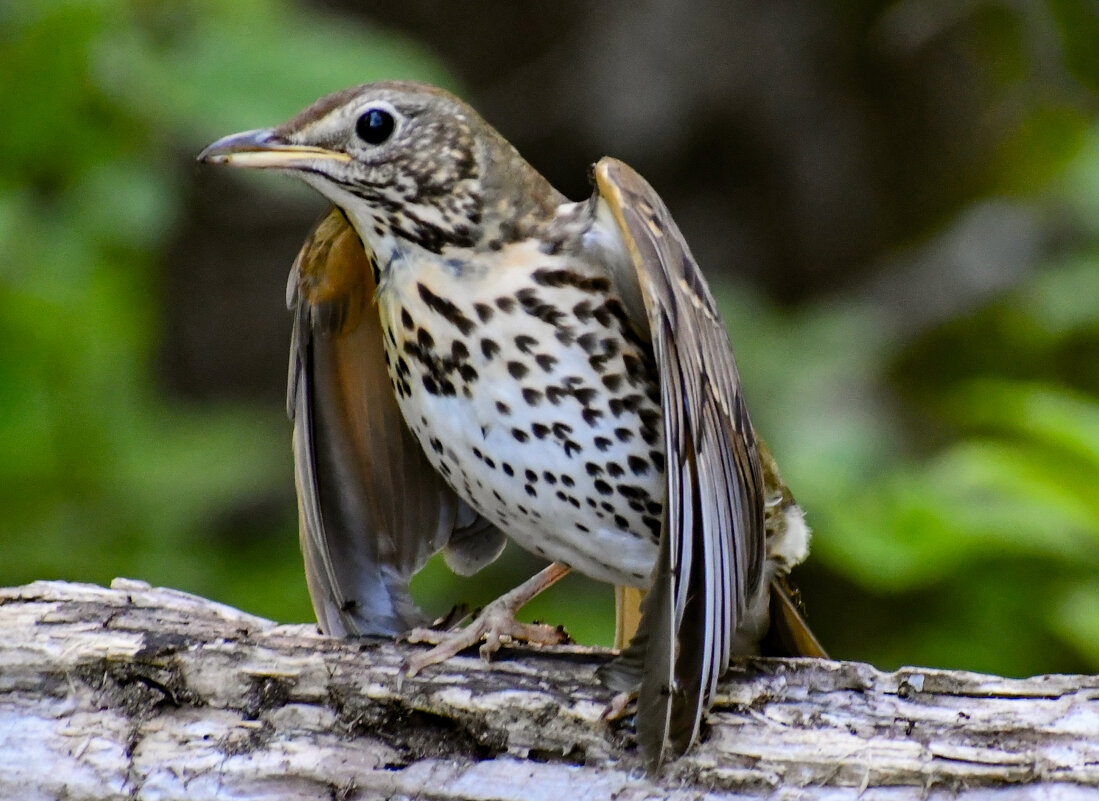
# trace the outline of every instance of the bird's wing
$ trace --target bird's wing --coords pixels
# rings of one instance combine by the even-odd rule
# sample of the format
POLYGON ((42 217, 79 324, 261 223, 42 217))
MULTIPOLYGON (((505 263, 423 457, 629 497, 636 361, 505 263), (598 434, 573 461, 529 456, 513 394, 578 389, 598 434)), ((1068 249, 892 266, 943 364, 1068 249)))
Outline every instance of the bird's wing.
POLYGON ((410 577, 435 553, 451 542, 450 562, 469 572, 495 558, 504 545, 503 535, 462 504, 429 463, 403 420, 386 370, 380 319, 372 306, 376 285, 369 256, 342 212, 334 208, 312 230, 291 270, 286 297, 294 315, 287 402, 294 429, 294 453, 301 543, 310 595, 322 631, 336 636, 401 633, 422 620, 407 591, 410 577))
POLYGON ((653 764, 684 752, 697 737, 702 716, 729 661, 732 637, 750 600, 760 593, 764 552, 764 512, 761 467, 729 340, 710 292, 682 236, 658 194, 629 166, 607 157, 595 166, 598 217, 611 216, 630 258, 628 265, 610 265, 616 287, 641 329, 648 329, 659 373, 665 429, 667 499, 660 548, 652 587, 643 604, 641 628, 623 659, 641 669, 636 731, 643 754, 653 764))

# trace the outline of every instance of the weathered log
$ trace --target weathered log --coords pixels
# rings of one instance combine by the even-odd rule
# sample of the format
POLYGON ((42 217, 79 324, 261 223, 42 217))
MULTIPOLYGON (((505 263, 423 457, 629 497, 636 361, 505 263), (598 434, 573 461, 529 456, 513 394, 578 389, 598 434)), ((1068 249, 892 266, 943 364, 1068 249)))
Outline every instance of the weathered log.
POLYGON ((378 640, 340 641, 320 636, 312 626, 281 626, 205 599, 119 579, 109 588, 49 581, 0 591, 0 799, 375 799, 379 798, 492 799, 695 798, 713 796, 800 798, 935 798, 1095 797, 1099 792, 1099 677, 1045 676, 1019 680, 963 672, 908 668, 885 674, 865 664, 808 660, 751 660, 737 665, 724 682, 701 743, 657 777, 645 775, 626 720, 608 724, 600 718, 611 696, 593 676, 609 652, 590 648, 507 649, 491 665, 463 656, 402 680, 402 662, 417 646, 378 640))

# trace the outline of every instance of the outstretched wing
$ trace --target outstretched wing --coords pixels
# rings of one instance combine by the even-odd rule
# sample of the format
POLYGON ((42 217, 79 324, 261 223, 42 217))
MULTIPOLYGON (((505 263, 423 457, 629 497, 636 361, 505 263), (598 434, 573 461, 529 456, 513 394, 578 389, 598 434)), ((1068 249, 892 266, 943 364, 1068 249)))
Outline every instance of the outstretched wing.
POLYGON ((595 166, 599 224, 609 227, 608 214, 630 257, 628 265, 610 264, 617 290, 642 329, 648 328, 659 373, 665 427, 667 497, 660 548, 652 589, 643 603, 640 629, 623 658, 641 669, 636 733, 643 753, 652 764, 685 751, 698 736, 701 718, 728 663, 733 635, 749 604, 761 591, 764 544, 764 511, 761 467, 729 340, 710 292, 682 236, 657 193, 634 171, 620 162, 606 157, 595 166))
POLYGON ((451 543, 448 561, 462 572, 471 572, 497 557, 505 538, 461 503, 429 463, 402 418, 387 374, 379 316, 371 307, 376 286, 370 258, 342 212, 334 208, 312 230, 291 270, 286 297, 294 316, 287 405, 294 427, 295 474, 299 507, 299 529, 309 591, 321 630, 336 636, 400 633, 423 620, 408 591, 409 578, 435 553, 451 543))

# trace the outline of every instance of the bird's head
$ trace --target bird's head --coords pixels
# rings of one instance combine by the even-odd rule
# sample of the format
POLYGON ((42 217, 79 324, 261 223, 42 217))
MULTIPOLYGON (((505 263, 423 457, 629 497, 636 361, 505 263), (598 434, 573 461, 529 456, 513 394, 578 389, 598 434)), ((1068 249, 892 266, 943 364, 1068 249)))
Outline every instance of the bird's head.
POLYGON ((245 168, 278 170, 297 175, 345 211, 364 241, 379 251, 394 243, 411 243, 437 253, 450 246, 472 247, 512 233, 498 221, 549 216, 560 199, 544 179, 490 126, 462 101, 436 87, 406 82, 389 82, 363 85, 322 97, 283 125, 230 135, 211 144, 198 155, 199 161, 245 168))

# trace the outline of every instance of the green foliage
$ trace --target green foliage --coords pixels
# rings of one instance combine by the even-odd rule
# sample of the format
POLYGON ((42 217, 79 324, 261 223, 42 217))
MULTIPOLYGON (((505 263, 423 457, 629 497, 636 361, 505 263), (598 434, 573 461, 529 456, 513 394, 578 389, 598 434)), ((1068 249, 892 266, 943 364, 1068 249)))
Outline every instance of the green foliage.
POLYGON ((1067 166, 1043 189, 1042 204, 1079 221, 1072 246, 1033 271, 1020 285, 963 316, 953 318, 910 341, 898 339, 879 308, 865 301, 841 300, 791 313, 778 313, 742 290, 725 294, 725 307, 757 426, 766 434, 816 533, 812 562, 851 585, 844 591, 858 599, 846 607, 829 597, 827 584, 815 587, 808 600, 813 623, 836 653, 891 665, 913 662, 1016 674, 1099 668, 1095 636, 1099 623, 1099 331, 1099 128, 1069 135, 1071 156, 1057 155, 1067 166))
POLYGON ((206 140, 248 123, 275 120, 334 87, 398 74, 442 82, 445 77, 421 50, 392 36, 356 29, 274 0, 221 3, 181 0, 159 3, 40 0, 3 6, 0 21, 0 116, 0 340, 0 454, 0 505, 6 516, 0 539, 0 582, 7 584, 52 577, 103 582, 124 574, 193 590, 284 619, 309 618, 292 519, 268 521, 282 536, 265 532, 262 545, 214 540, 224 510, 289 487, 288 426, 281 410, 233 406, 193 408, 165 400, 154 383, 151 363, 159 326, 155 260, 172 232, 179 210, 180 163, 172 148, 194 153, 206 140))

